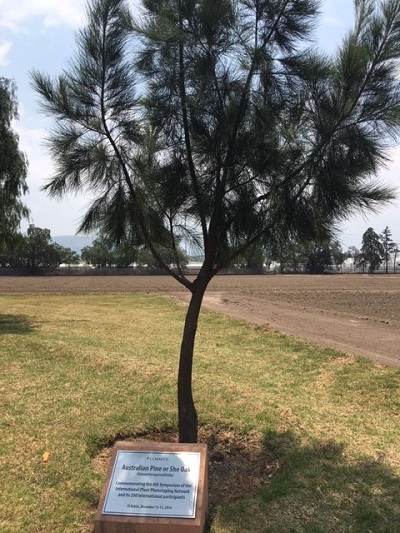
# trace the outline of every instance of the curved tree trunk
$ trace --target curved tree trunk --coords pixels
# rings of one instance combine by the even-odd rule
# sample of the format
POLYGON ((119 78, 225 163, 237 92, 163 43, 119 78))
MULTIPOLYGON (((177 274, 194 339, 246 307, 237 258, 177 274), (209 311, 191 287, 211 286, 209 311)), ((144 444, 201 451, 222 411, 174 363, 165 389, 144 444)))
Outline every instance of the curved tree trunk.
POLYGON ((192 390, 192 374, 194 347, 195 339, 200 311, 204 295, 208 282, 198 278, 194 284, 185 322, 181 345, 178 378, 178 410, 179 442, 192 443, 197 443, 198 421, 197 414, 193 399, 192 390))

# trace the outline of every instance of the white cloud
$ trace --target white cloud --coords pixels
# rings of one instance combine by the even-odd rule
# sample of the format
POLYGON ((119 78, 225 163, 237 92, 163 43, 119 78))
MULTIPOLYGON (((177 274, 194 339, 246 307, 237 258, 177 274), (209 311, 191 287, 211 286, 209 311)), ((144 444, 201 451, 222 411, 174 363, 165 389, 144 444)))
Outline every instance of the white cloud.
MULTIPOLYGON (((0 27, 15 31, 24 30, 29 27, 29 23, 32 18, 38 18, 44 27, 50 27, 65 26, 73 28, 80 26, 85 19, 85 8, 87 4, 87 0, 0 0, 0 27)), ((128 4, 132 9, 133 12, 137 11, 138 4, 138 0, 131 0, 128 4)))
POLYGON ((10 52, 12 45, 13 44, 9 41, 2 40, 1 42, 0 40, 0 66, 6 66, 8 63, 8 53, 10 52))
POLYGON ((76 27, 82 23, 86 1, 82 0, 0 0, 0 27, 6 28, 16 31, 26 28, 29 21, 33 17, 38 17, 44 26, 61 26, 76 27))

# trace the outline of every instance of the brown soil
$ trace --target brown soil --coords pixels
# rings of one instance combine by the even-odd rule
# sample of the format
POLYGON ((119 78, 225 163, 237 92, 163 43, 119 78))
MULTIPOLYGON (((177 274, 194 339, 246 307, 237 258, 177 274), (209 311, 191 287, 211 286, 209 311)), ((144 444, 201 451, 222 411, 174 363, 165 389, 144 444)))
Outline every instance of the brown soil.
MULTIPOLYGON (((263 276, 217 276, 211 283, 205 296, 204 307, 257 324, 262 324, 279 331, 325 347, 335 348, 347 353, 366 357, 382 364, 400 366, 400 275, 369 275, 294 276, 267 275, 263 276)), ((189 292, 168 276, 86 276, 56 277, 0 277, 0 294, 13 293, 27 293, 138 292, 165 294, 188 302, 189 292)))

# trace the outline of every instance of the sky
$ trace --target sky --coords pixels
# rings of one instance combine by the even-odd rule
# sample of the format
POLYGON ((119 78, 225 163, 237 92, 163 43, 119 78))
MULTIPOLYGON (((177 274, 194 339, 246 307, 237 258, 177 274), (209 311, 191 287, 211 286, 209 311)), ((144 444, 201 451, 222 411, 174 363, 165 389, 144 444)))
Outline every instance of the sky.
MULTIPOLYGON (((13 126, 19 135, 21 149, 27 156, 29 163, 28 179, 29 193, 24 199, 31 212, 31 222, 39 227, 50 229, 52 237, 75 234, 89 200, 82 196, 69 195, 60 200, 50 199, 41 189, 52 176, 53 166, 45 145, 45 140, 52 121, 45 117, 39 108, 38 97, 31 86, 29 72, 36 70, 54 77, 61 73, 73 55, 75 47, 75 33, 85 21, 85 0, 0 0, 0 76, 15 80, 18 88, 17 94, 20 118, 13 126)), ((361 247, 362 235, 370 226, 379 234, 387 226, 391 229, 393 241, 400 243, 400 200, 396 199, 391 206, 381 208, 378 214, 368 215, 356 215, 341 225, 338 237, 344 249, 350 246, 361 247)), ((320 22, 316 32, 318 47, 329 53, 333 52, 353 21, 353 0, 322 0, 320 22)), ((400 147, 391 150, 389 154, 391 161, 378 175, 380 180, 396 188, 400 186, 400 147)), ((130 4, 134 13, 137 8, 137 0, 131 0, 130 4)), ((21 227, 24 232, 30 222, 24 222, 21 227)))

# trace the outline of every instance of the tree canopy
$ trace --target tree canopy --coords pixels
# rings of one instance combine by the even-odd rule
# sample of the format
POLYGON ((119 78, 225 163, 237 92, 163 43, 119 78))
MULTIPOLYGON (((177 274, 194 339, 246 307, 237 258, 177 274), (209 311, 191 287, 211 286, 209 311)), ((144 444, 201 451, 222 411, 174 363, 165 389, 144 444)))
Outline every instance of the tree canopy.
POLYGON ((101 236, 93 241, 92 245, 84 247, 81 253, 82 260, 98 268, 114 266, 121 268, 126 267, 135 262, 137 255, 137 250, 128 244, 124 243, 117 244, 109 238, 105 236, 101 236))
POLYGON ((359 254, 356 258, 356 265, 362 268, 363 272, 367 268, 369 273, 373 273, 379 267, 383 260, 384 250, 380 237, 373 229, 372 227, 369 227, 362 236, 362 246, 359 254))
POLYGON ((191 388, 194 343, 201 303, 209 281, 222 269, 255 244, 279 243, 294 237, 299 240, 328 238, 335 223, 358 210, 376 209, 393 197, 393 190, 378 183, 375 173, 386 160, 386 150, 396 139, 400 122, 400 95, 397 72, 400 53, 400 0, 355 0, 355 23, 333 56, 322 55, 312 44, 312 31, 318 19, 318 0, 142 0, 142 17, 134 22, 126 0, 92 0, 87 7, 87 23, 77 37, 77 51, 70 68, 54 80, 41 73, 32 73, 44 110, 57 120, 49 138, 50 151, 57 164, 57 171, 45 188, 53 196, 89 189, 95 196, 79 228, 85 232, 99 229, 116 241, 123 240, 148 247, 164 269, 193 293, 184 326, 178 376, 178 401, 180 441, 197 440, 197 416, 191 388), (183 238, 204 252, 204 261, 196 280, 188 279, 180 267, 178 243, 183 238), (169 247, 175 255, 176 272, 158 254, 160 245, 169 247))
POLYGON ((27 177, 27 161, 24 155, 19 148, 19 140, 18 136, 12 127, 12 121, 18 118, 18 109, 15 83, 9 80, 0 76, 0 243, 4 244, 9 241, 15 234, 17 230, 21 219, 28 215, 28 210, 21 200, 21 196, 27 192, 26 175, 27 177))
POLYGON ((33 273, 42 268, 58 268, 62 263, 70 265, 79 263, 80 256, 71 249, 52 242, 50 230, 46 228, 40 228, 30 223, 25 236, 24 234, 16 233, 11 243, 0 246, 0 267, 27 268, 33 273))
POLYGON ((383 251, 382 258, 385 265, 385 272, 388 273, 388 266, 391 256, 395 251, 397 247, 396 243, 392 240, 392 233, 389 227, 387 225, 383 231, 382 231, 381 235, 382 253, 383 251))

